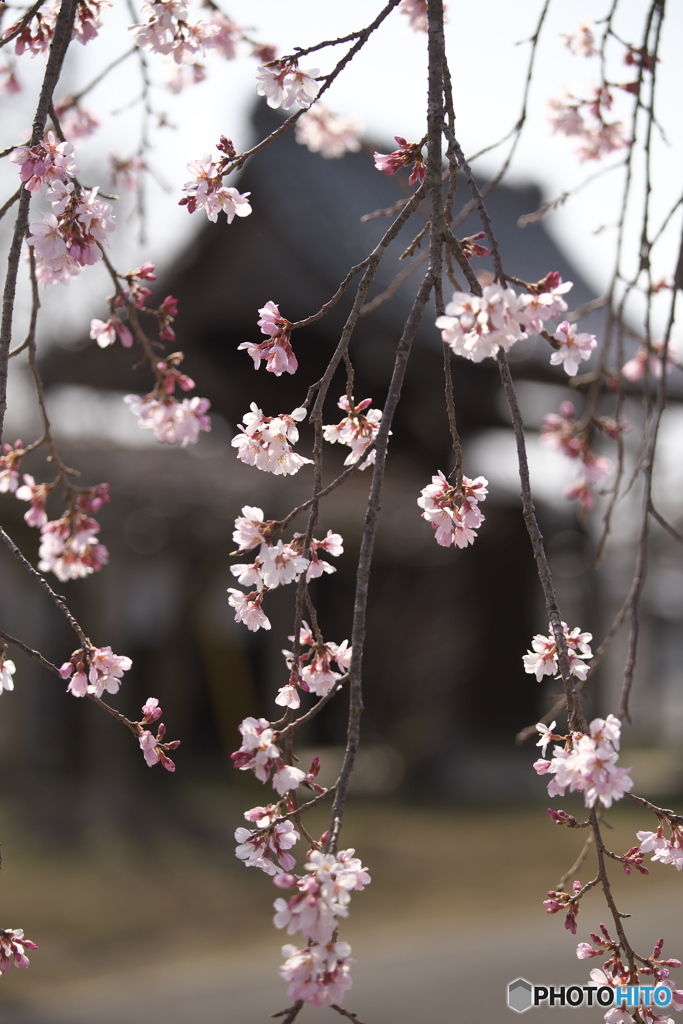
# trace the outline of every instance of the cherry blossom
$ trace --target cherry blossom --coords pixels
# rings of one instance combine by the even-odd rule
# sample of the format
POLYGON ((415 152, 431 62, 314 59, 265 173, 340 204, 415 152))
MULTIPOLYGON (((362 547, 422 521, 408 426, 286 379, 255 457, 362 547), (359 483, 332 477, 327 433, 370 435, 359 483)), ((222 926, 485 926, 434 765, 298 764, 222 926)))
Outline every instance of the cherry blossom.
POLYGON ((77 697, 84 697, 88 693, 100 699, 104 692, 114 693, 118 692, 123 674, 131 668, 132 662, 130 658, 114 654, 110 646, 99 648, 92 648, 88 651, 86 676, 86 661, 83 650, 79 649, 73 653, 70 660, 61 666, 60 674, 63 679, 71 679, 67 690, 77 697))
POLYGON ((108 550, 99 541, 98 534, 100 527, 95 520, 83 514, 81 510, 76 508, 67 512, 58 520, 47 522, 42 525, 38 567, 41 572, 51 571, 63 582, 70 579, 83 578, 101 569, 108 561, 108 550))
POLYGON ((291 821, 285 821, 275 824, 271 824, 278 816, 277 806, 272 804, 265 807, 258 807, 245 812, 244 817, 255 824, 259 831, 254 832, 244 827, 236 828, 235 839, 238 844, 234 854, 249 867, 254 866, 273 876, 293 869, 296 863, 295 858, 288 852, 300 838, 291 821))
POLYGON ((339 158, 347 152, 358 152, 361 146, 358 125, 353 119, 339 117, 319 103, 300 117, 295 126, 295 137, 297 142, 306 146, 312 152, 319 153, 326 159, 339 158))
POLYGON ((423 510, 422 517, 430 523, 435 531, 435 539, 439 545, 448 547, 452 544, 462 548, 474 542, 477 536, 476 531, 485 519, 477 503, 484 500, 487 494, 488 481, 480 476, 473 480, 463 476, 460 491, 450 485, 441 470, 437 475, 432 477, 432 483, 423 489, 417 503, 423 510))
POLYGON ((559 273, 555 271, 548 273, 544 278, 528 287, 528 292, 522 293, 519 297, 518 309, 516 317, 528 333, 540 333, 545 322, 558 316, 567 310, 567 304, 563 297, 573 286, 573 282, 563 282, 559 273))
POLYGON ((150 768, 160 762, 167 771, 174 772, 176 767, 174 763, 164 751, 176 749, 180 744, 179 740, 164 742, 166 728, 163 723, 158 723, 156 736, 152 734, 150 730, 140 730, 138 740, 146 763, 150 768))
POLYGON ((17 440, 13 446, 7 443, 2 445, 2 450, 4 454, 0 456, 0 493, 16 492, 18 486, 20 461, 24 454, 24 451, 21 440, 17 440))
POLYGON ((595 46, 595 38, 593 30, 594 24, 591 18, 579 24, 575 33, 571 34, 562 34, 566 46, 574 54, 586 57, 599 56, 601 51, 595 46))
MULTIPOLYGON (((336 567, 319 557, 318 551, 324 551, 335 558, 343 553, 343 537, 329 529, 325 538, 320 541, 312 538, 309 552, 310 562, 307 572, 307 581, 319 577, 324 573, 328 574, 336 572, 336 567)), ((303 534, 294 534, 294 541, 303 541, 303 534)))
POLYGON ((15 663, 4 655, 7 653, 0 650, 0 696, 4 690, 11 691, 14 689, 14 682, 12 677, 15 673, 16 669, 15 663))
POLYGON ((36 484, 32 475, 23 474, 23 484, 15 489, 16 497, 20 500, 31 502, 31 508, 25 513, 24 518, 28 525, 36 527, 43 527, 47 522, 47 515, 45 509, 45 503, 50 490, 50 484, 36 484))
POLYGON ((22 929, 0 929, 0 974, 6 973, 12 965, 24 969, 30 967, 30 962, 25 953, 26 949, 33 950, 38 949, 37 944, 25 938, 22 929))
MULTIPOLYGON (((606 478, 612 471, 612 463, 608 458, 598 455, 590 448, 585 428, 576 423, 573 403, 566 401, 560 405, 560 414, 549 414, 545 416, 540 438, 542 443, 551 450, 559 451, 568 458, 576 462, 576 473, 574 481, 565 489, 564 496, 570 500, 577 500, 585 508, 591 508, 595 503, 595 486, 606 478)), ((629 426, 625 421, 617 422, 603 418, 595 422, 611 438, 615 439, 629 426)))
POLYGON ((128 348, 132 346, 133 342, 133 337, 130 331, 116 316, 112 316, 108 321, 104 322, 98 319, 92 319, 90 327, 90 338, 96 340, 99 347, 103 348, 107 347, 115 342, 117 336, 124 347, 128 348))
POLYGON ((347 942, 330 942, 325 945, 314 944, 305 948, 299 948, 287 943, 282 948, 282 954, 286 958, 280 969, 280 974, 288 983, 288 995, 296 1000, 300 999, 317 1007, 343 1003, 345 993, 352 985, 349 966, 356 961, 350 957, 351 948, 347 942))
POLYGON ((70 96, 65 96, 55 104, 55 110, 63 135, 70 141, 89 137, 100 127, 100 121, 70 96))
POLYGON ((269 107, 288 109, 296 103, 299 107, 308 108, 315 99, 320 87, 314 78, 319 74, 318 68, 305 70, 299 69, 297 59, 285 61, 273 62, 270 66, 257 68, 257 94, 266 97, 269 107))
POLYGON ((577 334, 575 326, 567 321, 562 321, 553 336, 557 341, 561 342, 559 349, 551 354, 550 365, 563 365, 568 376, 575 376, 578 371, 580 363, 589 359, 592 352, 598 344, 594 335, 583 333, 577 334))
MULTIPOLYGON (((15 38, 15 51, 18 56, 27 51, 31 57, 47 52, 53 39, 55 25, 61 6, 60 0, 50 0, 22 27, 21 31, 15 38)), ((111 0, 79 0, 76 6, 72 37, 84 45, 97 36, 103 14, 112 6, 111 0)), ((19 26, 18 22, 6 28, 3 35, 8 36, 19 26)))
POLYGON ((204 209, 210 221, 216 222, 220 211, 225 212, 229 225, 236 217, 246 217, 253 211, 248 201, 249 192, 243 194, 233 187, 223 186, 223 171, 227 161, 221 160, 217 165, 208 154, 204 154, 186 166, 192 177, 182 188, 185 195, 178 204, 187 206, 188 212, 193 213, 198 209, 204 209))
POLYGON ((244 506, 241 511, 243 515, 235 520, 235 530, 233 534, 233 541, 238 544, 240 551, 247 551, 265 542, 269 537, 273 521, 266 521, 263 517, 263 511, 259 508, 252 506, 244 506))
POLYGON ((266 586, 270 589, 293 582, 308 568, 308 559, 301 556, 297 549, 280 540, 274 545, 263 545, 260 554, 263 579, 266 586))
POLYGON ((231 754, 235 767, 242 771, 252 770, 259 781, 267 783, 273 768, 273 762, 281 757, 281 752, 274 742, 276 734, 266 719, 257 719, 247 716, 239 726, 243 739, 242 745, 239 750, 231 754))
POLYGON ((79 274, 83 266, 94 264, 101 259, 101 247, 109 244, 108 235, 114 228, 114 219, 111 212, 111 205, 97 197, 98 189, 74 191, 72 182, 54 181, 48 194, 54 211, 30 225, 31 233, 27 241, 34 247, 37 277, 40 283, 49 284, 68 280, 70 276, 79 274))
POLYGON ((590 99, 580 99, 567 90, 560 96, 553 98, 549 101, 551 126, 553 131, 569 136, 575 136, 581 140, 581 145, 577 152, 580 161, 596 160, 616 150, 631 145, 624 135, 624 128, 621 122, 606 122, 604 112, 612 106, 612 97, 609 89, 604 86, 596 90, 590 99))
POLYGON ((658 861, 663 864, 672 864, 679 872, 683 867, 683 831, 677 825, 671 825, 671 838, 665 838, 663 831, 663 825, 661 821, 656 832, 639 831, 636 836, 640 841, 640 851, 644 853, 653 852, 652 861, 658 861))
POLYGON ((277 475, 293 475, 305 464, 311 464, 313 461, 293 452, 291 445, 298 440, 298 430, 296 424, 305 418, 306 410, 302 408, 294 409, 291 414, 281 414, 277 417, 266 417, 256 405, 252 402, 249 413, 244 414, 243 425, 238 426, 242 433, 235 436, 230 444, 237 449, 237 457, 244 463, 277 475))
POLYGON ((10 153, 10 161, 20 164, 20 177, 29 192, 39 192, 44 184, 49 185, 56 181, 64 181, 78 173, 78 168, 74 160, 74 150, 71 142, 60 142, 53 131, 48 131, 42 141, 34 146, 18 146, 10 153))
POLYGON ((610 807, 613 801, 621 799, 634 785, 629 773, 630 769, 624 769, 617 766, 621 724, 614 715, 608 715, 607 719, 594 719, 590 724, 588 734, 576 732, 571 735, 569 748, 555 745, 552 761, 540 760, 535 763, 534 767, 538 774, 550 774, 555 776, 548 784, 548 795, 553 796, 564 796, 566 789, 583 794, 585 805, 591 809, 598 800, 606 807, 610 807))
POLYGON ((387 174, 392 174, 405 167, 412 165, 413 169, 409 178, 409 185, 423 182, 426 172, 426 167, 422 154, 422 144, 412 144, 402 137, 394 136, 395 140, 401 148, 389 154, 374 153, 375 168, 387 174))
MULTIPOLYGON (((656 380, 661 379, 663 364, 664 339, 659 339, 651 343, 649 350, 646 345, 642 346, 630 360, 625 363, 621 370, 622 375, 631 382, 636 382, 644 378, 647 372, 656 380)), ((677 345, 673 339, 669 338, 666 357, 666 373, 669 374, 675 365, 678 357, 677 345)))
POLYGON ((443 339, 456 354, 478 363, 487 357, 495 357, 500 348, 506 352, 526 333, 522 322, 525 312, 512 288, 504 288, 493 284, 484 286, 482 297, 455 291, 451 302, 446 306, 445 314, 437 318, 436 326, 441 329, 443 339))
MULTIPOLYGON (((382 417, 382 412, 378 409, 368 409, 373 399, 365 399, 354 406, 353 399, 344 394, 337 403, 338 407, 349 414, 337 424, 323 426, 323 437, 330 443, 338 443, 350 447, 351 451, 344 461, 344 465, 352 465, 358 462, 365 451, 375 440, 382 417)), ((375 463, 375 453, 374 449, 362 463, 359 468, 363 470, 375 463)))
MULTIPOLYGON (((558 668, 557 648, 551 624, 549 624, 549 635, 545 636, 538 634, 532 639, 532 649, 523 658, 525 673, 534 674, 540 683, 544 675, 556 675, 558 668)), ((589 668, 584 661, 593 657, 589 644, 593 634, 581 632, 579 626, 569 631, 567 624, 563 622, 562 626, 566 643, 570 670, 573 675, 582 680, 586 678, 589 668)))
MULTIPOLYGON (((300 652, 297 665, 292 651, 282 650, 290 673, 290 683, 279 692, 276 702, 280 705, 294 707, 299 706, 299 699, 294 688, 298 686, 305 691, 312 692, 318 696, 325 696, 337 682, 349 669, 352 651, 346 639, 340 645, 330 642, 326 643, 321 639, 316 639, 307 622, 303 619, 299 635, 300 652), (337 666, 339 673, 331 668, 333 661, 337 666)), ((287 638, 293 642, 294 636, 287 638)))
POLYGON ((281 316, 278 306, 273 301, 269 301, 263 308, 259 309, 260 318, 257 323, 263 334, 268 335, 268 340, 261 343, 246 342, 239 345, 238 350, 245 349, 253 360, 255 369, 259 369, 262 360, 266 358, 266 369, 278 376, 285 372, 292 374, 296 371, 298 363, 290 345, 290 340, 291 323, 281 316))
POLYGON ((290 765, 282 765, 273 775, 272 782, 273 786, 277 791, 281 797, 291 790, 296 789, 305 778, 306 774, 302 770, 290 765))
POLYGON ((244 623, 250 631, 256 631, 261 628, 268 630, 271 628, 271 624, 261 607, 263 595, 256 592, 246 594, 233 588, 228 588, 229 600, 230 605, 235 609, 235 621, 244 623))
POLYGON ((159 443, 170 444, 179 443, 181 447, 196 443, 201 431, 211 430, 210 418, 207 414, 210 404, 209 400, 198 396, 178 402, 175 398, 166 394, 158 398, 153 392, 145 396, 130 395, 124 396, 124 401, 138 418, 138 426, 152 430, 155 438, 159 443))

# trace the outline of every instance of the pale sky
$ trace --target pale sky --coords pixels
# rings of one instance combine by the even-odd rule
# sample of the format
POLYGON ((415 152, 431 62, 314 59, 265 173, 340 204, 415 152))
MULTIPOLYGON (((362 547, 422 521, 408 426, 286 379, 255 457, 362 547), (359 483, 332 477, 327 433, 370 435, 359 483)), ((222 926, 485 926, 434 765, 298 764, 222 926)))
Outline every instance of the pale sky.
MULTIPOLYGON (((211 58, 209 80, 175 95, 155 88, 152 101, 178 129, 158 132, 151 164, 170 191, 151 187, 149 207, 150 243, 138 248, 124 214, 119 213, 116 248, 127 265, 151 258, 162 269, 187 242, 203 214, 190 215, 177 205, 188 161, 212 150, 220 135, 227 134, 241 150, 251 142, 248 119, 255 100, 255 62, 244 45, 241 57, 232 63, 211 58)), ((450 1, 446 41, 454 80, 459 141, 468 155, 504 136, 519 117, 530 46, 527 41, 535 29, 542 3, 536 1, 482 0, 476 5, 450 1)), ((556 0, 550 6, 539 48, 527 126, 508 181, 539 184, 547 200, 578 184, 590 174, 618 161, 620 154, 582 165, 575 156, 576 140, 550 134, 546 101, 567 86, 584 95, 597 80, 600 61, 571 55, 559 33, 572 33, 582 19, 604 17, 609 3, 556 0)), ((405 17, 395 11, 327 94, 327 104, 341 115, 355 117, 371 139, 387 152, 395 134, 416 141, 425 131, 426 35, 412 32, 405 17)), ((275 43, 282 54, 365 26, 382 6, 369 0, 347 0, 342 4, 323 3, 319 0, 234 0, 223 9, 258 40, 275 43)), ((546 220, 548 228, 599 290, 609 280, 622 180, 620 172, 601 177, 546 220)), ((679 44, 683 36, 683 5, 673 3, 665 21, 662 61, 657 68, 662 96, 660 115, 670 146, 657 142, 653 204, 656 223, 681 193, 683 130, 677 108, 682 91, 679 44)), ((140 92, 136 58, 131 58, 87 98, 86 105, 95 114, 122 109, 109 128, 77 146, 78 162, 86 168, 113 151, 124 157, 135 151, 140 114, 129 102, 140 92)), ((86 47, 74 46, 71 88, 78 88, 128 45, 126 5, 118 5, 106 16, 110 32, 86 47)), ((622 0, 617 28, 623 39, 639 43, 646 4, 640 0, 622 0)), ((28 120, 18 99, 3 118, 0 145, 11 144, 28 120)), ((680 234, 680 217, 674 218, 656 275, 672 274, 680 234)), ((329 71, 344 48, 338 47, 302 60, 302 67, 329 71)), ((615 89, 615 118, 630 111, 631 97, 615 89)), ((20 73, 36 78, 42 67, 42 59, 19 61, 20 73)), ((151 55, 152 78, 163 83, 170 69, 151 55)), ((634 71, 615 62, 610 71, 615 81, 629 81, 634 71)), ((503 148, 476 165, 481 172, 493 169, 503 148)), ((201 6, 190 5, 190 19, 201 17, 201 6)), ((642 191, 642 173, 638 167, 634 185, 642 191)), ((248 221, 235 223, 238 230, 248 230, 248 221)), ((79 288, 72 288, 75 307, 79 288)))

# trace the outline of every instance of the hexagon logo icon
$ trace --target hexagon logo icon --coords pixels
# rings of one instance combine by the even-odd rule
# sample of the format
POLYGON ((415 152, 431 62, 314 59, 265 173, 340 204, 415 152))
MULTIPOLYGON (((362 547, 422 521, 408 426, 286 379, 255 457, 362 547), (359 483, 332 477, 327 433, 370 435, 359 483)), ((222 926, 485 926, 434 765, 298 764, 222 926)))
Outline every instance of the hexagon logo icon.
POLYGON ((509 1008, 519 1013, 523 1013, 533 1005, 532 992, 532 985, 523 978, 519 978, 508 985, 507 1003, 509 1008))

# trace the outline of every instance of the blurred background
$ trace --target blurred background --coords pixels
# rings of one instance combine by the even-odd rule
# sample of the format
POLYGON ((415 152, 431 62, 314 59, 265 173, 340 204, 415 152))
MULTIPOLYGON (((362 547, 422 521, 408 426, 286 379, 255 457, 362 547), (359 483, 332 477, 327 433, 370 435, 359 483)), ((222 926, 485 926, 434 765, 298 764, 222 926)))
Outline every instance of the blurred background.
MULTIPOLYGON (((115 705, 132 718, 151 694, 159 698, 170 738, 181 738, 175 776, 146 767, 132 738, 17 651, 16 690, 2 699, 0 750, 3 870, 0 874, 1 921, 39 943, 29 976, 15 970, 4 978, 0 1020, 20 1024, 97 1024, 200 1020, 256 1022, 288 1004, 276 971, 282 937, 269 925, 272 882, 235 861, 233 834, 245 809, 265 800, 262 786, 230 766, 245 715, 270 716, 284 673, 292 613, 287 590, 268 595, 272 631, 253 634, 235 622, 227 602, 234 518, 247 503, 278 519, 308 496, 309 476, 274 478, 238 463, 229 442, 252 400, 269 415, 293 410, 326 366, 351 300, 293 338, 301 369, 295 377, 257 374, 238 343, 257 339, 256 310, 272 299, 292 322, 319 308, 386 230, 388 218, 361 219, 401 198, 406 182, 377 173, 369 152, 392 149, 392 134, 423 135, 424 43, 398 18, 372 54, 377 90, 354 72, 343 113, 363 110, 371 150, 324 161, 286 135, 248 164, 237 185, 252 194, 253 215, 243 222, 210 224, 175 208, 186 162, 229 133, 240 148, 276 127, 277 116, 254 99, 253 62, 238 60, 221 69, 223 92, 200 85, 168 100, 177 119, 191 125, 155 151, 158 176, 173 181, 173 197, 146 199, 150 244, 140 245, 124 199, 115 258, 123 268, 153 258, 160 272, 154 295, 178 298, 177 347, 186 352, 185 368, 212 403, 213 431, 182 452, 159 446, 137 427, 121 396, 149 389, 147 375, 120 346, 102 352, 87 338, 89 316, 104 316, 104 294, 82 280, 45 295, 41 369, 63 457, 89 485, 108 480, 114 500, 97 514, 112 563, 95 577, 58 586, 90 637, 134 661, 115 705)), ((453 380, 467 475, 489 479, 485 524, 473 548, 439 549, 415 502, 433 474, 452 467, 442 390, 442 349, 430 309, 421 328, 393 433, 370 600, 362 746, 343 838, 375 876, 370 890, 356 895, 345 933, 360 961, 347 1005, 363 1020, 406 1022, 426 1012, 484 1023, 499 1019, 507 982, 521 975, 536 983, 585 983, 588 971, 574 957, 575 943, 597 927, 598 897, 583 907, 576 940, 540 904, 580 854, 584 834, 560 830, 546 817, 545 783, 530 769, 537 750, 515 744, 515 734, 547 712, 558 684, 524 675, 521 657, 547 622, 519 502, 513 435, 494 366, 457 363, 453 380)), ((602 638, 625 597, 633 570, 638 489, 622 504, 601 569, 592 568, 602 509, 590 521, 561 495, 572 473, 537 438, 544 416, 578 395, 551 366, 543 341, 517 344, 510 355, 527 430, 535 499, 565 620, 602 638)), ((557 193, 560 171, 579 178, 565 140, 550 142, 541 114, 508 179, 488 200, 505 264, 528 282, 555 270, 575 284, 568 301, 575 309, 603 294, 607 232, 589 237, 614 212, 609 187, 522 231, 517 221, 557 193)), ((683 795, 683 562, 673 540, 655 525, 641 619, 641 653, 624 756, 641 795, 672 805, 683 795)), ((503 135, 518 114, 529 49, 511 45, 533 33, 538 14, 510 25, 508 5, 492 4, 473 26, 468 12, 451 10, 448 30, 460 88, 471 81, 461 129, 471 152, 503 135), (491 99, 505 82, 504 115, 491 99)), ((326 641, 349 638, 360 528, 370 480, 360 472, 327 500, 320 526, 343 534, 345 553, 311 590, 326 641)), ((4 628, 61 665, 75 644, 63 620, 2 549, 0 556, 0 618, 4 628)), ((388 302, 367 310, 355 338, 356 397, 383 407, 397 339, 421 274, 418 269, 388 302)), ((674 868, 655 866, 652 878, 623 878, 625 908, 637 911, 646 938, 679 937, 674 868)), ((656 495, 659 510, 681 529, 681 372, 673 371, 672 404, 663 423, 656 495)), ((364 25, 367 5, 356 1, 332 24, 304 4, 300 25, 287 24, 277 4, 264 3, 259 18, 283 51, 364 25)), ((343 695, 307 728, 301 758, 321 754, 323 783, 334 780, 343 750, 347 704, 343 695)), ((14 372, 5 440, 32 439, 39 431, 30 382, 20 365, 14 372)), ((546 24, 551 56, 540 59, 538 113, 571 59, 556 33, 573 31, 582 11, 546 24)), ((614 710, 625 651, 621 637, 596 673, 586 702, 589 717, 614 710)), ((651 820, 625 806, 609 813, 611 848, 622 854, 651 820)), ((35 560, 39 537, 23 523, 24 504, 3 497, 4 528, 35 560)), ((397 258, 422 225, 417 214, 399 237, 369 299, 380 297, 403 266, 397 258)), ((623 414, 634 426, 626 451, 636 455, 644 403, 636 386, 626 396, 623 414)), ((125 107, 131 75, 114 76, 100 97, 107 106, 125 107)), ((92 141, 77 151, 90 178, 97 181, 103 157, 92 141)), ((95 59, 86 48, 68 73, 88 80, 95 59)), ((325 422, 337 422, 342 375, 333 385, 325 422)), ((641 24, 640 4, 624 5, 624 33, 641 24)), ((601 314, 595 311, 581 320, 581 329, 601 334, 601 314)), ((339 472, 345 452, 328 450, 329 479, 339 472)), ((457 230, 460 238, 480 229, 473 217, 457 230)), ((23 468, 45 479, 41 456, 23 468)), ((239 3, 229 13, 242 25, 247 14, 239 3)), ((107 136, 107 148, 123 137, 120 127, 107 136)), ((311 833, 327 827, 322 809, 311 833)), ((562 805, 580 817, 578 801, 562 805)), ((483 182, 494 164, 478 168, 483 182)))

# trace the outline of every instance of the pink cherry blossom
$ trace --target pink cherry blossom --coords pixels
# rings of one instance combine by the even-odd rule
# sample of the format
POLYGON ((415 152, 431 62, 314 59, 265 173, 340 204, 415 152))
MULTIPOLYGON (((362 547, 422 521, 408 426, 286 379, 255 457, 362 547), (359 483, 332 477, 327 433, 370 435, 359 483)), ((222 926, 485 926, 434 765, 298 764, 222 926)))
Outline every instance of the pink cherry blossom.
POLYGON ((591 809, 598 800, 606 807, 610 807, 613 801, 621 799, 632 787, 633 782, 629 774, 630 769, 624 769, 617 766, 621 724, 613 714, 604 719, 593 719, 586 734, 576 732, 572 734, 569 747, 555 746, 552 761, 538 761, 535 767, 538 774, 549 774, 554 776, 548 784, 548 795, 553 796, 564 796, 566 789, 583 794, 585 805, 591 809))
POLYGON ((473 543, 477 535, 476 531, 485 519, 479 508, 478 502, 484 500, 487 494, 488 481, 482 476, 472 480, 463 475, 461 491, 456 491, 440 470, 437 475, 432 477, 432 483, 423 489, 416 503, 424 510, 421 516, 430 523, 435 531, 435 538, 438 544, 446 547, 452 544, 461 548, 473 543))
POLYGON ((48 131, 42 141, 34 146, 18 146, 10 153, 10 161, 20 165, 20 178, 25 184, 25 188, 32 192, 39 192, 43 184, 49 185, 58 180, 64 182, 78 173, 78 168, 74 160, 74 152, 72 144, 68 142, 60 142, 53 131, 48 131))
POLYGON ((481 297, 455 291, 451 302, 446 306, 445 314, 437 318, 436 326, 441 329, 443 341, 447 343, 454 353, 477 363, 488 357, 495 357, 500 348, 506 352, 525 334, 525 311, 513 289, 494 284, 485 286, 481 297))
POLYGON ((255 369, 259 369, 262 360, 266 358, 266 369, 278 376, 285 372, 292 374, 297 370, 298 363, 290 344, 290 334, 291 324, 280 313, 277 305, 270 300, 264 307, 259 310, 260 318, 257 325, 261 327, 262 333, 268 335, 268 341, 260 343, 246 342, 239 345, 238 350, 246 350, 253 360, 255 369))
MULTIPOLYGON (((559 671, 556 643, 553 633, 552 624, 549 624, 549 635, 545 636, 538 634, 532 639, 532 648, 523 658, 525 673, 534 674, 540 683, 544 675, 555 675, 559 671)), ((569 664, 571 673, 581 680, 586 678, 589 668, 584 661, 593 657, 589 644, 593 634, 581 632, 579 626, 569 631, 567 624, 563 622, 562 626, 568 651, 569 664)))
MULTIPOLYGON (((352 652, 346 639, 340 645, 330 642, 326 643, 316 640, 305 619, 302 623, 299 637, 300 649, 298 664, 295 665, 293 652, 286 650, 282 650, 290 673, 289 687, 297 685, 302 689, 324 697, 348 670, 352 652), (332 670, 333 662, 341 671, 332 670)), ((282 705, 284 698, 275 700, 282 705)), ((289 640, 293 641, 294 637, 290 635, 289 640)))
MULTIPOLYGON (((343 394, 336 405, 348 414, 339 423, 323 426, 323 437, 330 443, 339 443, 349 447, 351 451, 344 461, 344 465, 352 465, 358 462, 366 450, 374 441, 378 432, 383 412, 378 409, 368 409, 372 400, 367 398, 354 406, 353 399, 343 394)), ((361 462, 360 469, 364 470, 375 462, 375 452, 374 450, 361 462)))
POLYGON ((98 534, 100 527, 96 521, 83 513, 78 505, 57 520, 44 523, 41 527, 40 560, 37 567, 43 572, 52 571, 61 581, 82 578, 100 570, 108 561, 108 550, 99 541, 98 534))
POLYGON ((274 773, 272 780, 273 786, 281 797, 291 790, 296 789, 304 779, 306 773, 296 767, 289 765, 284 765, 274 773))
POLYGON ((162 712, 157 698, 149 697, 142 709, 144 720, 148 724, 153 722, 161 716, 162 712))
POLYGON ((288 995, 295 1000, 301 999, 305 1002, 318 1007, 343 1003, 345 993, 352 985, 349 967, 355 961, 350 957, 351 947, 345 942, 329 943, 323 946, 315 944, 305 948, 298 948, 290 944, 282 946, 282 954, 286 958, 280 969, 280 974, 288 983, 288 995))
POLYGON ((25 938, 22 929, 0 929, 0 975, 9 971, 11 965, 24 969, 29 967, 30 963, 28 958, 25 954, 25 949, 34 950, 39 948, 35 943, 25 938))
POLYGON ((130 658, 114 654, 110 646, 102 648, 91 648, 88 652, 87 665, 82 648, 72 654, 70 661, 63 664, 60 669, 60 674, 63 679, 72 679, 66 690, 78 698, 90 694, 100 699, 104 692, 114 693, 118 692, 123 674, 131 668, 132 662, 130 658))
POLYGON ((19 500, 31 502, 31 508, 25 513, 24 518, 28 525, 36 527, 43 527, 47 522, 47 515, 45 511, 45 503, 51 487, 46 484, 36 484, 33 476, 24 473, 23 478, 24 483, 14 491, 19 500))
POLYGON ((600 55, 600 51, 595 44, 595 38, 593 30, 594 24, 591 18, 579 24, 574 34, 562 34, 566 46, 574 54, 586 57, 590 57, 600 55))
POLYGON ((575 376, 578 371, 580 363, 589 359, 592 352, 598 344, 594 335, 583 333, 577 334, 575 326, 567 321, 562 321, 553 336, 560 344, 560 348, 552 353, 550 361, 551 365, 563 365, 568 376, 575 376))
POLYGON ((281 752, 275 743, 276 734, 266 719, 256 719, 252 717, 248 717, 238 726, 243 738, 242 745, 239 750, 230 755, 235 767, 242 771, 252 770, 259 781, 267 782, 274 766, 273 762, 281 758, 281 752))
POLYGON ((229 225, 236 217, 245 217, 253 212, 248 201, 249 192, 241 194, 236 188, 223 186, 223 172, 226 161, 222 160, 218 165, 211 158, 209 154, 203 154, 200 158, 188 164, 187 169, 193 176, 182 188, 185 195, 178 205, 186 205, 189 213, 193 213, 198 209, 204 209, 209 220, 216 222, 220 211, 225 212, 229 225))
POLYGON ((297 59, 289 61, 277 62, 267 67, 259 67, 257 71, 257 94, 266 97, 269 107, 288 109, 296 103, 299 107, 308 108, 316 97, 320 87, 315 79, 319 72, 317 68, 311 68, 306 71, 299 69, 297 59))
POLYGON ((261 807, 245 812, 245 818, 254 822, 259 831, 255 832, 243 827, 237 828, 235 832, 235 839, 238 844, 234 854, 248 867, 255 866, 267 874, 274 876, 293 869, 296 863, 295 858, 288 852, 300 838, 291 821, 286 821, 273 825, 274 819, 278 817, 277 806, 269 805, 265 808, 261 807))
POLYGON ((354 119, 338 117, 322 104, 318 103, 300 117, 295 126, 295 138, 298 143, 306 146, 311 152, 320 153, 325 159, 333 159, 341 157, 347 152, 358 152, 361 146, 358 127, 354 119))
POLYGON ((265 542, 269 536, 272 522, 264 520, 262 509, 252 506, 244 506, 241 511, 243 515, 235 520, 235 529, 232 540, 239 545, 239 551, 247 551, 265 542))
POLYGON ((305 418, 306 410, 298 407, 290 414, 281 414, 277 417, 266 417, 253 402, 250 411, 243 416, 243 425, 238 426, 242 433, 235 436, 230 444, 237 449, 237 457, 244 463, 275 475, 294 475, 304 464, 312 464, 311 460, 293 452, 292 446, 298 439, 298 430, 296 424, 305 418))
POLYGON ((412 171, 407 184, 423 183, 426 172, 426 167, 422 153, 421 145, 408 143, 403 137, 395 136, 395 140, 401 148, 389 154, 374 153, 375 168, 387 174, 393 174, 405 167, 412 166, 412 171))
POLYGON ((263 595, 256 592, 246 594, 233 588, 228 588, 229 600, 230 605, 235 609, 235 621, 244 623, 250 631, 256 631, 261 628, 268 630, 271 628, 271 624, 261 607, 263 595))
POLYGON ((211 430, 210 418, 207 414, 210 404, 209 400, 196 396, 190 399, 183 399, 181 403, 168 394, 158 397, 152 393, 145 396, 131 395, 125 396, 124 400, 134 414, 138 416, 138 426, 151 430, 159 443, 170 444, 180 443, 181 448, 196 442, 201 431, 211 430))
MULTIPOLYGON (((656 380, 661 379, 663 362, 662 355, 664 348, 664 339, 659 339, 651 343, 649 351, 647 346, 642 346, 636 353, 622 368, 621 373, 629 381, 636 382, 644 378, 647 371, 656 380)), ((675 341, 669 337, 666 359, 666 373, 669 374, 675 365, 678 357, 677 347, 675 341)))
MULTIPOLYGON (((24 454, 23 446, 21 441, 17 440, 13 446, 7 443, 3 444, 1 450, 5 453, 0 456, 0 493, 8 493, 16 492, 18 486, 20 462, 24 454)), ((26 500, 32 500, 30 497, 26 500)))

